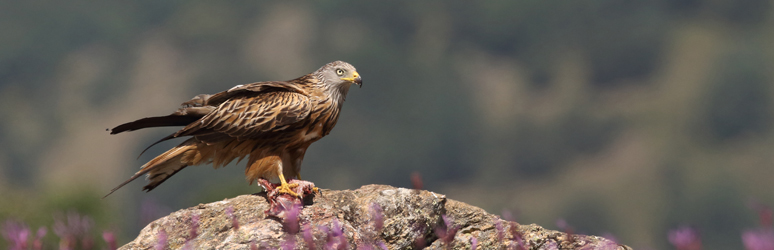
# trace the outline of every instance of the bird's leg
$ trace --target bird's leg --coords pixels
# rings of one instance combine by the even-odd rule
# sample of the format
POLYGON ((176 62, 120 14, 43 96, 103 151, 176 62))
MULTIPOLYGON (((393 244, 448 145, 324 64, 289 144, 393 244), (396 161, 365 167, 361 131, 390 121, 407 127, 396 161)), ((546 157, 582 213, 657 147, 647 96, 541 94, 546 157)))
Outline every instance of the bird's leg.
POLYGON ((289 184, 286 180, 282 172, 279 173, 279 178, 281 182, 281 185, 276 188, 279 194, 283 194, 284 193, 292 195, 296 197, 302 197, 291 189, 295 188, 299 185, 297 183, 289 184))

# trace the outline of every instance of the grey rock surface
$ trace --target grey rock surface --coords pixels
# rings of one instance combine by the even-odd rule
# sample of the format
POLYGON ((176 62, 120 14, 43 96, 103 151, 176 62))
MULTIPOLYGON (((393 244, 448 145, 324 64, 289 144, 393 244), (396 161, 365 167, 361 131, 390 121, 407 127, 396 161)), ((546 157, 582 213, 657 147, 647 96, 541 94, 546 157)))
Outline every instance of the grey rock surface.
POLYGON ((522 225, 504 220, 481 209, 464 203, 448 199, 443 195, 427 191, 399 188, 383 185, 368 185, 355 190, 324 190, 314 197, 307 197, 306 204, 298 213, 297 222, 290 215, 284 219, 266 216, 264 212, 270 207, 264 194, 246 195, 180 210, 149 224, 142 230, 137 238, 119 249, 255 249, 275 249, 283 247, 298 249, 420 249, 422 245, 427 249, 471 249, 473 243, 480 249, 632 249, 597 236, 571 235, 562 232, 545 229, 537 225, 522 225))

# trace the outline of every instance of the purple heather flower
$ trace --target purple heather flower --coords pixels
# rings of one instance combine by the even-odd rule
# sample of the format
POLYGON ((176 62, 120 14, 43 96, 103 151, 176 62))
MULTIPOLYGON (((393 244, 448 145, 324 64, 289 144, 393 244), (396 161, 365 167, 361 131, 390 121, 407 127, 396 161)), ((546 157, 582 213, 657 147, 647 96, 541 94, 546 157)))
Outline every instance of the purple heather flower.
POLYGON ((421 175, 419 172, 413 172, 411 175, 411 181, 413 188, 413 189, 420 190, 423 188, 423 183, 421 175))
POLYGON ((746 250, 774 250, 774 231, 771 229, 758 229, 756 230, 748 230, 743 232, 742 237, 743 243, 746 250))
POLYGON ((358 244, 356 247, 356 249, 363 250, 374 250, 373 246, 369 244, 358 244))
POLYGON ((427 240, 423 237, 421 236, 414 239, 414 248, 419 249, 425 249, 426 246, 427 248, 427 240))
POLYGON ((701 243, 700 238, 697 231, 690 227, 684 226, 670 231, 669 230, 668 236, 669 242, 679 250, 701 250, 701 243))
POLYGON ((611 233, 610 232, 606 232, 602 234, 602 237, 616 243, 618 242, 617 238, 611 233))
POLYGON ((286 237, 285 241, 281 244, 281 249, 286 250, 292 250, 294 249, 296 245, 295 238, 293 235, 288 234, 286 237))
POLYGON ((171 212, 171 209, 160 204, 151 198, 147 198, 142 200, 140 207, 140 220, 141 226, 146 225, 155 220, 171 212))
POLYGON ((501 213, 501 216, 503 220, 510 221, 515 221, 514 215, 513 214, 510 210, 506 209, 503 209, 501 213))
POLYGON ((199 221, 200 217, 199 214, 193 214, 191 217, 191 227, 189 233, 189 241, 194 239, 194 238, 198 237, 199 221))
POLYGON ((239 228, 239 225, 238 220, 235 215, 234 212, 234 208, 231 206, 230 206, 226 208, 225 211, 228 217, 231 219, 232 223, 232 228, 236 230, 240 229, 239 228))
POLYGON ((505 237, 504 226, 503 228, 502 222, 501 220, 495 219, 495 227, 497 235, 497 239, 499 242, 503 242, 505 237))
POLYGON ((414 242, 414 247, 417 249, 424 249, 426 246, 426 241, 424 237, 420 236, 421 237, 417 237, 414 242))
POLYGON ((771 228, 774 215, 772 212, 772 209, 768 206, 761 203, 757 201, 752 201, 748 203, 749 207, 758 212, 759 218, 760 223, 762 227, 767 228, 771 228))
POLYGON ((384 221, 384 216, 383 211, 380 205, 374 202, 370 204, 370 212, 371 218, 374 223, 374 229, 377 233, 381 231, 383 227, 384 221))
POLYGON ((28 245, 28 240, 31 233, 29 227, 24 223, 11 220, 7 220, 3 225, 2 230, 2 234, 4 238, 8 241, 9 245, 9 249, 19 250, 26 249, 28 245))
POLYGON ((308 223, 303 226, 303 236, 304 242, 305 242, 308 249, 315 249, 314 238, 313 232, 313 228, 308 223))
POLYGON ((33 249, 38 250, 42 249, 42 242, 43 236, 44 238, 47 233, 47 228, 42 226, 40 227, 39 227, 36 233, 36 237, 33 243, 33 249))
POLYGON ((109 231, 103 231, 102 237, 105 242, 107 243, 108 247, 108 249, 112 250, 116 250, 117 248, 117 244, 116 240, 115 235, 113 232, 109 231))
POLYGON ((562 219, 558 219, 556 222, 557 227, 564 232, 571 235, 572 233, 573 235, 573 229, 566 220, 562 219))
POLYGON ((510 227, 509 227, 512 238, 511 240, 514 242, 514 248, 519 250, 526 249, 528 249, 527 248, 524 242, 522 233, 518 231, 518 223, 514 222, 510 221, 512 222, 508 222, 510 227))
POLYGON ((377 246, 380 246, 378 247, 384 250, 389 250, 389 249, 384 242, 380 241, 379 241, 375 244, 377 244, 377 246))
POLYGON ((472 237, 470 241, 471 247, 470 249, 472 250, 476 250, 478 245, 478 241, 476 237, 472 237))
POLYGON ((285 217, 283 221, 283 228, 287 233, 291 234, 295 234, 299 232, 299 215, 301 211, 301 206, 295 204, 285 211, 285 217))
POLYGON ((82 239, 81 240, 81 249, 85 250, 89 250, 93 247, 94 243, 91 237, 84 235, 82 239))
POLYGON ((326 244, 326 249, 335 249, 339 250, 350 249, 342 227, 337 219, 333 219, 332 225, 331 232, 328 236, 328 240, 326 244))
POLYGON ((605 241, 602 245, 597 247, 598 249, 603 250, 617 250, 618 248, 618 244, 612 241, 605 241))
POLYGON ((166 247, 168 242, 167 241, 167 235, 166 231, 162 229, 162 230, 159 231, 157 239, 159 240, 156 242, 155 249, 158 250, 164 250, 166 247))
POLYGON ((550 241, 546 244, 545 245, 545 249, 550 250, 557 250, 559 249, 557 243, 554 241, 550 241))
POLYGON ((54 221, 53 230, 56 235, 60 237, 60 249, 73 249, 76 247, 77 239, 81 238, 82 242, 81 243, 82 248, 90 248, 92 244, 91 239, 86 236, 87 233, 94 224, 92 219, 87 216, 82 216, 76 212, 71 211, 66 213, 66 215, 58 214, 54 214, 54 221))
POLYGON ((257 250, 259 249, 257 245, 254 240, 252 241, 251 241, 250 245, 250 249, 253 250, 257 250))
POLYGON ((457 232, 458 228, 454 226, 452 218, 446 215, 441 215, 444 222, 444 226, 439 226, 434 229, 435 233, 438 237, 446 246, 450 246, 450 245, 454 238, 457 232))

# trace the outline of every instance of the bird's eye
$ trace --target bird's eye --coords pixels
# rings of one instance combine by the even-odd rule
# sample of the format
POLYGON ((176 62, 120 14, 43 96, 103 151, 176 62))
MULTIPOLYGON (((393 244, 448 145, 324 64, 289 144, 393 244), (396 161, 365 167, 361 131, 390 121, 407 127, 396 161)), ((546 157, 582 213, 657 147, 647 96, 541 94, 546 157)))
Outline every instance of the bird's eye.
POLYGON ((337 75, 342 76, 344 74, 344 70, 340 69, 337 69, 336 72, 337 75))

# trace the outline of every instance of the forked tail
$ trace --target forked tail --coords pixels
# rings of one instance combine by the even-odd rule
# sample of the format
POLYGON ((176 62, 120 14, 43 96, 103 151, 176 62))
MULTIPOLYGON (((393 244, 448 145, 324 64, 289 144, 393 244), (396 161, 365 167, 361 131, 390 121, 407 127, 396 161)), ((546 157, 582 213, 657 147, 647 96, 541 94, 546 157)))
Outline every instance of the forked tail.
POLYGON ((129 179, 111 190, 104 198, 108 196, 125 185, 143 175, 147 173, 147 178, 150 182, 142 189, 145 191, 150 191, 162 183, 173 175, 189 165, 196 165, 201 163, 202 155, 199 151, 197 139, 191 138, 151 160, 142 166, 141 170, 136 173, 129 179))

